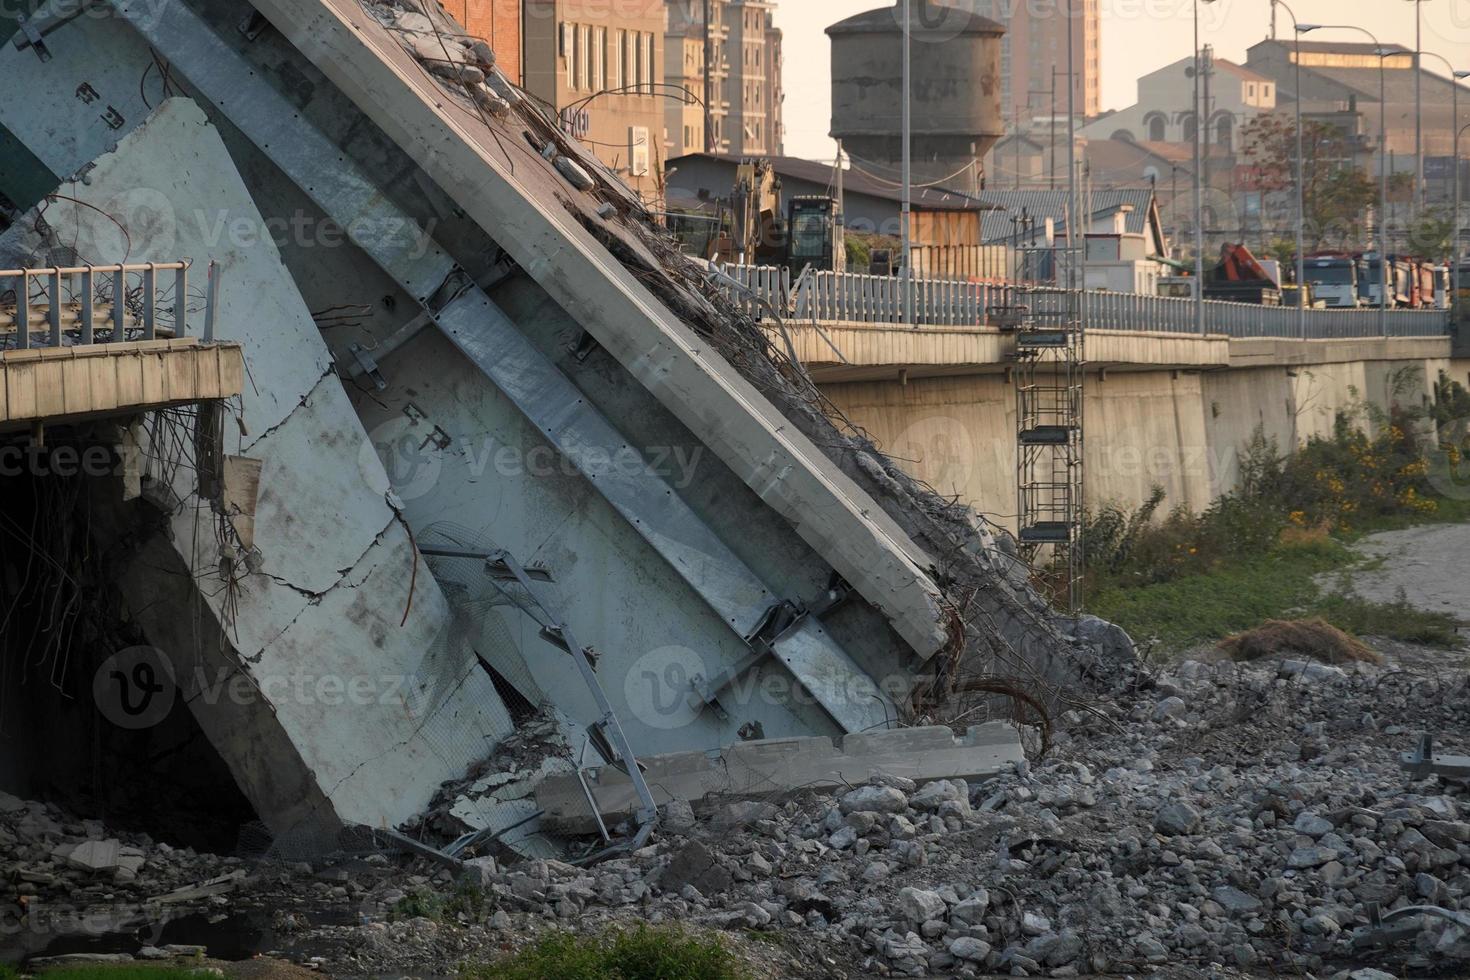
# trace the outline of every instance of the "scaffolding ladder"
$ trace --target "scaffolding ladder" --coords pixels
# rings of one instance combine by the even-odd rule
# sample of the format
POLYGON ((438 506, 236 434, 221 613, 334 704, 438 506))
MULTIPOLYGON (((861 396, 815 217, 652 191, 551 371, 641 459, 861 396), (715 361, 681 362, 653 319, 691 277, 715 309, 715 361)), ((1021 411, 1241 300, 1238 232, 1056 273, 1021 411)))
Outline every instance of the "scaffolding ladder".
MULTIPOLYGON (((1016 435, 1018 536, 1022 557, 1055 585, 1053 599, 1075 617, 1081 613, 1082 598, 1084 495, 1084 395, 1085 339, 1080 290, 1045 287, 1020 288, 1012 305, 997 319, 1014 331, 1015 347, 1013 377, 1016 395, 1016 435)), ((1068 262, 1075 256, 1057 256, 1068 262)))

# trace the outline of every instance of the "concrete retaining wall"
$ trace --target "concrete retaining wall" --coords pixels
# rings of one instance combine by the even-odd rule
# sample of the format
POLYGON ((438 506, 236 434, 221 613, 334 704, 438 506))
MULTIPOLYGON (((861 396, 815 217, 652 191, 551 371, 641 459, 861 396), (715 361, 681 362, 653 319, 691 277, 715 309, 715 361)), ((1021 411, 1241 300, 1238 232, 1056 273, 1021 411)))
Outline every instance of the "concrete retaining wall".
MULTIPOLYGON (((1184 505, 1197 512, 1239 482, 1239 455, 1258 425, 1283 448, 1331 434, 1336 415, 1364 403, 1386 410, 1394 404, 1422 405, 1442 369, 1462 384, 1470 384, 1470 361, 1416 357, 1408 358, 1232 368, 1207 372, 1110 370, 1104 378, 1089 374, 1086 402, 1087 495, 1091 505, 1109 502, 1132 508, 1145 500, 1154 485, 1165 487, 1167 507, 1184 505)), ((1013 529, 1016 506, 1015 390, 1001 374, 974 374, 969 376, 824 384, 823 389, 838 406, 919 477, 943 493, 958 495, 998 524, 1013 529)))

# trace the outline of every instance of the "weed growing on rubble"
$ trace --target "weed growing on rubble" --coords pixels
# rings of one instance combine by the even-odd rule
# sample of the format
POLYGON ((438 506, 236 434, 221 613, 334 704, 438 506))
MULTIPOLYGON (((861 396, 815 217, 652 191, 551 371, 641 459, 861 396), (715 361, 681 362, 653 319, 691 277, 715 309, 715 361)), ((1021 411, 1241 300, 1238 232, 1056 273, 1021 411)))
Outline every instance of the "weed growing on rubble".
POLYGON ((596 936, 581 936, 565 931, 551 932, 520 952, 492 963, 466 968, 461 980, 751 980, 751 976, 732 951, 717 937, 700 937, 676 928, 656 928, 641 924, 631 930, 612 930, 596 936))
POLYGON ((406 895, 393 907, 393 918, 400 920, 416 918, 426 918, 436 922, 466 918, 472 921, 481 921, 486 910, 486 894, 469 883, 461 882, 452 892, 441 892, 430 889, 420 889, 406 895))
POLYGON ((1106 506, 1090 516, 1084 530, 1089 610, 1121 625, 1141 641, 1155 640, 1172 650, 1255 627, 1269 619, 1316 616, 1352 634, 1382 636, 1414 643, 1451 647, 1459 643, 1453 616, 1417 610, 1406 601, 1376 603, 1343 594, 1323 594, 1314 580, 1323 573, 1353 565, 1358 559, 1343 543, 1365 532, 1430 520, 1470 520, 1470 502, 1438 496, 1431 485, 1420 431, 1434 410, 1379 412, 1362 405, 1338 415, 1331 437, 1312 437, 1301 450, 1288 456, 1259 427, 1241 455, 1239 487, 1196 515, 1181 507, 1157 518, 1165 498, 1160 487, 1135 511, 1106 506))
MULTIPOLYGON (((201 980, 209 975, 200 967, 180 965, 120 963, 116 964, 99 963, 64 966, 40 971, 36 976, 45 980, 201 980)), ((21 974, 8 967, 0 966, 0 980, 19 980, 21 974)))

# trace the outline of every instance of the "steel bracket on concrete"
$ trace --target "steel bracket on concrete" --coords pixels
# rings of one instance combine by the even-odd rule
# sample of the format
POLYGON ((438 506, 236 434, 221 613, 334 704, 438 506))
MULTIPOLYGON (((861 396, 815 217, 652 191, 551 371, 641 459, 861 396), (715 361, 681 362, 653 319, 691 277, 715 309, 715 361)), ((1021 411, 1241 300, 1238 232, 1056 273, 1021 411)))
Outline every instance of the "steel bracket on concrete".
MULTIPOLYGON (((383 194, 378 182, 342 153, 326 135, 299 117, 299 111, 248 60, 223 42, 201 18, 183 4, 152 5, 131 0, 113 0, 116 11, 204 97, 228 109, 227 118, 339 225, 361 229, 353 242, 417 301, 446 337, 492 382, 559 453, 567 459, 733 630, 744 637, 752 631, 773 600, 769 589, 662 477, 648 467, 605 467, 628 444, 618 430, 440 247, 385 230, 417 226, 415 220, 383 194)), ((826 631, 807 623, 774 642, 775 653, 838 725, 848 732, 872 731, 893 725, 897 709, 826 631)))
POLYGON ((18 24, 18 32, 15 37, 14 44, 17 50, 23 50, 26 42, 32 47, 41 63, 50 61, 52 56, 44 41, 42 33, 33 23, 30 18, 22 17, 18 24))
POLYGON ((356 363, 358 370, 354 376, 366 375, 370 378, 376 389, 380 391, 386 389, 387 383, 380 371, 379 366, 364 347, 354 342, 349 348, 349 352, 356 363))
POLYGON ((1435 754, 1433 734, 1427 733, 1422 736, 1418 745, 1414 751, 1401 754, 1400 764, 1402 769, 1417 778, 1424 778, 1434 775, 1447 780, 1470 781, 1470 756, 1440 755, 1435 754))
POLYGON ((571 654, 600 712, 595 728, 609 744, 611 758, 621 763, 621 768, 629 777, 641 804, 635 815, 639 828, 631 847, 642 846, 657 819, 657 806, 645 781, 635 755, 618 718, 597 677, 590 649, 577 642, 564 618, 549 598, 541 594, 531 576, 508 551, 497 550, 487 558, 487 568, 504 568, 525 593, 525 598, 518 596, 492 574, 489 582, 504 596, 541 624, 543 635, 554 634, 559 640, 558 644, 571 654))

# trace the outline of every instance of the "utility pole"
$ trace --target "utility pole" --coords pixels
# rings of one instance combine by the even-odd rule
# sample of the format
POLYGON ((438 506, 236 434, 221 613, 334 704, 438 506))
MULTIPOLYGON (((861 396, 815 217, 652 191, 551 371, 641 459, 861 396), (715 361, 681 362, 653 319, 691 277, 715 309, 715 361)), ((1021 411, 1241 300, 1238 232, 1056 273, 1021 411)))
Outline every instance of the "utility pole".
POLYGON ((845 224, 844 159, 844 151, 843 142, 839 138, 837 145, 836 167, 834 176, 838 217, 838 224, 845 224))
POLYGON ((1416 218, 1423 198, 1422 89, 1422 0, 1411 0, 1415 7, 1415 16, 1416 38, 1413 66, 1414 70, 1415 112, 1415 182, 1410 214, 1411 220, 1416 218))
POLYGON ((1050 178, 1050 188, 1056 190, 1056 175, 1057 153, 1056 139, 1057 135, 1056 119, 1057 109, 1056 87, 1058 70, 1057 66, 1053 63, 1051 75, 1051 93, 1049 121, 1051 161, 1049 170, 1050 178))
POLYGON ((1021 136, 1019 122, 1019 105, 1012 105, 1013 120, 1013 140, 1015 144, 1015 164, 1013 178, 1013 188, 1019 190, 1020 186, 1021 154, 1021 136))
POLYGON ((713 53, 712 6, 715 0, 703 0, 704 54, 704 120, 706 153, 718 153, 718 148, 713 127, 714 75, 715 66, 713 53))
MULTIPOLYGON (((1201 141, 1201 172, 1202 194, 1208 196, 1211 190, 1210 161, 1211 77, 1213 70, 1213 46, 1206 44, 1201 51, 1202 93, 1202 109, 1201 116, 1197 118, 1197 125, 1200 129, 1201 141)), ((1203 217, 1205 205, 1201 204, 1201 217, 1203 217)))
POLYGON ((912 257, 911 220, 912 190, 911 121, 911 54, 912 0, 903 0, 902 101, 902 244, 905 323, 915 325, 912 257))

